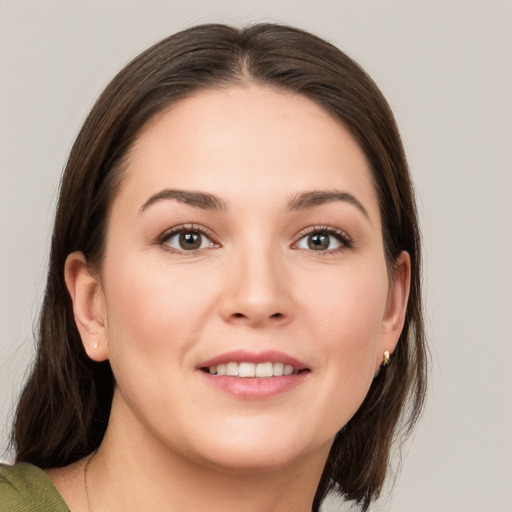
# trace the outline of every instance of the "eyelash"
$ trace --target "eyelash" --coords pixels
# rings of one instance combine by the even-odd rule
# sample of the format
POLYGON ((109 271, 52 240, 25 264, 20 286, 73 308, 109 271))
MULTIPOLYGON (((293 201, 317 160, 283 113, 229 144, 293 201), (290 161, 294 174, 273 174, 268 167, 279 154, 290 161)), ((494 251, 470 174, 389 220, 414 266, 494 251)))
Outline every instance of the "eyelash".
MULTIPOLYGON (((333 249, 317 250, 309 249, 310 252, 315 252, 321 255, 327 255, 336 253, 344 250, 353 248, 354 244, 352 239, 344 230, 330 226, 318 225, 306 229, 298 234, 297 241, 293 245, 295 246, 306 237, 317 234, 324 234, 335 238, 342 246, 333 249)), ((298 247, 294 247, 298 250, 309 250, 298 247)))
MULTIPOLYGON (((170 252, 189 255, 193 255, 205 249, 222 247, 210 231, 201 226, 193 224, 180 224, 166 231, 158 237, 157 243, 170 252), (171 238, 178 235, 187 234, 185 233, 198 234, 206 238, 210 243, 208 247, 201 247, 189 250, 175 248, 171 247, 168 243, 171 238)), ((353 248, 353 240, 344 230, 330 226, 312 226, 300 232, 297 236, 297 241, 292 244, 292 248, 298 250, 305 250, 311 252, 315 252, 321 255, 327 255, 343 251, 343 250, 353 248), (298 247, 299 242, 314 234, 321 235, 327 235, 336 239, 342 245, 333 249, 317 250, 298 247)))
POLYGON ((216 248, 222 245, 216 241, 216 237, 208 230, 203 227, 193 224, 181 224, 166 231, 158 238, 157 243, 162 246, 167 250, 171 252, 188 255, 193 255, 207 248, 216 248), (168 243, 173 236, 185 234, 187 233, 193 234, 192 233, 201 235, 210 241, 210 246, 191 250, 179 249, 171 247, 168 243))

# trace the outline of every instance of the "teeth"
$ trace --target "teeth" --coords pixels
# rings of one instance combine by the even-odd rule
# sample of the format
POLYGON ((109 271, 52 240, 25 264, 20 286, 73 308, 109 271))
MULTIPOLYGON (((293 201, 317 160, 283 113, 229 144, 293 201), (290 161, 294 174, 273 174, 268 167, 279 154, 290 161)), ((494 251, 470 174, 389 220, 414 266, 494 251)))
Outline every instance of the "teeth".
POLYGON ((257 364, 256 369, 256 377, 264 378, 267 377, 271 377, 274 375, 273 372, 273 364, 269 362, 267 363, 263 363, 257 364))
POLYGON ((243 362, 238 365, 238 376, 241 377, 255 377, 255 364, 253 363, 243 362))
POLYGON ((233 376, 245 378, 255 377, 262 378, 266 378, 276 376, 287 376, 299 373, 290 365, 285 365, 282 363, 276 363, 268 362, 255 364, 250 362, 243 362, 239 363, 233 362, 229 362, 226 364, 220 364, 216 366, 212 366, 208 368, 209 373, 213 375, 220 375, 233 376))
POLYGON ((226 375, 229 376, 238 376, 239 374, 239 364, 234 362, 228 362, 226 366, 226 375))
POLYGON ((282 376, 284 373, 284 364, 282 363, 274 363, 273 368, 274 377, 275 376, 282 376))

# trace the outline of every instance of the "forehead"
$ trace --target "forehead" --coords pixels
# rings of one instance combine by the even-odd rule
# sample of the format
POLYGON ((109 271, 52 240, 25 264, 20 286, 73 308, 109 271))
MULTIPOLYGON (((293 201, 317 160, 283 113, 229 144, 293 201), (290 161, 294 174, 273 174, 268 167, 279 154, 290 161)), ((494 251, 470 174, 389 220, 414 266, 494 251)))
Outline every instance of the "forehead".
MULTIPOLYGON (((201 91, 171 106, 154 117, 140 133, 130 152, 126 171, 122 181, 120 195, 148 196, 162 189, 171 187, 192 190, 204 190, 220 196, 235 199, 247 192, 254 198, 269 199, 269 192, 288 195, 309 190, 330 189, 346 189, 367 203, 370 211, 376 207, 377 203, 367 160, 362 150, 346 128, 315 102, 301 95, 266 87, 252 85, 201 91)), ((372 213, 378 216, 378 209, 372 213)))

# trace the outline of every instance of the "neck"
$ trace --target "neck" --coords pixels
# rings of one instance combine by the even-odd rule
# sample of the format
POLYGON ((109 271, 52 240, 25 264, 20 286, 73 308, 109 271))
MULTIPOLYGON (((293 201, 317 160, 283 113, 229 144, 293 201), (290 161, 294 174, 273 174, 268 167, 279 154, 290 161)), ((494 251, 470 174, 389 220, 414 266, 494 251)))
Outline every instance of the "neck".
POLYGON ((323 469, 330 445, 304 456, 285 467, 252 469, 225 469, 199 461, 193 461, 153 441, 134 434, 133 430, 128 433, 117 430, 113 425, 117 423, 111 421, 102 445, 89 464, 87 475, 91 510, 95 512, 113 511, 157 510, 163 512, 180 510, 195 511, 224 512, 228 510, 243 510, 247 512, 310 512, 313 500, 323 469))

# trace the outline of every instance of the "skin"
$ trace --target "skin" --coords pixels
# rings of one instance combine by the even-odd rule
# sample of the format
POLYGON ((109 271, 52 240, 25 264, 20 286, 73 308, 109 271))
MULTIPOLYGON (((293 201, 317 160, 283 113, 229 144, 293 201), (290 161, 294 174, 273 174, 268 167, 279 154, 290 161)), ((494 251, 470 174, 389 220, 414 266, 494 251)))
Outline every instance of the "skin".
MULTIPOLYGON (((123 179, 109 218, 105 258, 100 269, 90 269, 81 252, 69 255, 64 273, 87 355, 98 362, 109 358, 117 383, 110 421, 104 441, 90 462, 87 475, 90 502, 94 512, 124 510, 184 510, 309 511, 335 433, 351 418, 363 400, 387 350, 392 352, 402 329, 409 286, 410 265, 407 253, 400 255, 391 274, 385 262, 378 202, 365 156, 348 131, 312 101, 302 96, 249 84, 220 91, 203 91, 158 115, 143 130, 130 153, 123 179), (303 362, 309 370, 298 386, 272 397, 258 400, 242 398, 215 388, 198 368, 200 362, 237 348, 250 351, 279 350, 303 362), (215 194, 224 208, 214 210, 159 196, 165 189, 215 194), (170 229, 185 224, 188 231, 203 230, 206 234, 200 249, 191 252, 180 247, 178 236, 164 239, 170 229), (313 191, 345 193, 355 200, 336 199, 290 209, 291 203, 301 194, 313 191), (337 230, 349 243, 327 232, 328 249, 312 250, 308 244, 313 233, 326 233, 325 226, 337 230)), ((83 479, 84 460, 69 467, 47 471, 73 511, 88 510, 83 479)))

